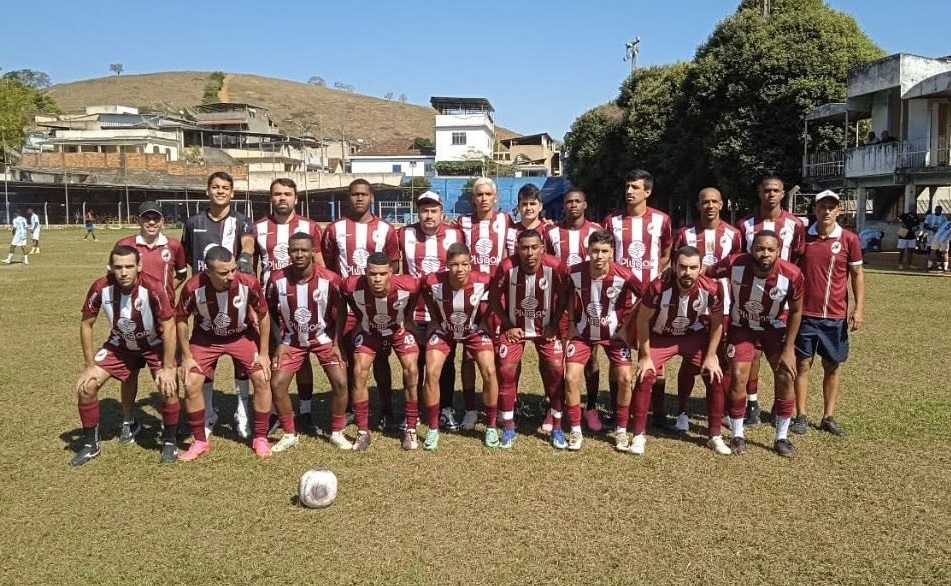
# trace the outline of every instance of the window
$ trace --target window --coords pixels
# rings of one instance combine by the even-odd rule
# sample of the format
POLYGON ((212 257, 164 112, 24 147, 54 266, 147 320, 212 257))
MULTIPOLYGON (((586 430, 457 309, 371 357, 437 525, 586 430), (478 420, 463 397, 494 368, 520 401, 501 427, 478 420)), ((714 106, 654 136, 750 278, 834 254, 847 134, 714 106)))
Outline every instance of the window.
POLYGON ((455 145, 459 145, 463 146, 467 144, 466 137, 466 132, 453 132, 451 136, 451 144, 455 146, 455 145))
POLYGON ((426 163, 424 166, 424 173, 429 174, 431 174, 435 172, 435 168, 433 163, 426 163))
POLYGON ((392 172, 395 173, 401 173, 402 171, 402 165, 400 164, 393 164, 392 167, 392 172))

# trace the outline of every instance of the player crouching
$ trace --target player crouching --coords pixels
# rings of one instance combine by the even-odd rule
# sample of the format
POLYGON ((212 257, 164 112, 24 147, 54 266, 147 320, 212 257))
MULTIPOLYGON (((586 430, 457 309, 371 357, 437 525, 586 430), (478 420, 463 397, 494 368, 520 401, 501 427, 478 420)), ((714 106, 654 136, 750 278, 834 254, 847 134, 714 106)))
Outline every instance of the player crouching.
POLYGON ((342 281, 340 277, 329 270, 314 264, 314 243, 311 234, 299 232, 290 236, 288 243, 289 266, 271 274, 266 296, 271 314, 276 317, 280 330, 280 343, 273 358, 273 372, 270 383, 274 403, 284 434, 272 450, 280 453, 298 444, 298 436, 295 426, 293 407, 288 392, 290 381, 307 361, 309 352, 316 356, 331 384, 331 428, 330 443, 341 449, 348 450, 353 447, 343 434, 347 397, 346 363, 338 347, 337 324, 342 324, 347 314, 338 314, 341 304, 340 288, 342 281))
MULTIPOLYGON (((692 246, 683 246, 675 254, 673 271, 656 278, 648 287, 637 310, 635 321, 638 346, 638 380, 633 399, 633 437, 629 450, 637 455, 645 452, 647 416, 655 374, 671 357, 679 355, 683 360, 682 368, 699 369, 705 385, 708 415, 709 446, 720 455, 730 455, 731 451, 720 434, 724 399, 721 370, 718 362, 717 351, 723 332, 723 287, 719 282, 702 275, 703 269, 699 250, 692 246)), ((626 437, 617 440, 618 450, 626 448, 626 437)))
POLYGON ((149 279, 142 274, 138 251, 128 246, 116 246, 110 254, 108 274, 94 282, 90 288, 83 306, 80 336, 86 367, 75 386, 78 397, 78 407, 83 429, 83 446, 70 462, 70 466, 79 466, 100 455, 101 451, 98 430, 100 415, 99 390, 110 377, 124 382, 131 374, 148 364, 163 402, 162 415, 164 424, 161 463, 174 462, 178 456, 175 440, 180 409, 177 387, 175 358, 176 346, 173 309, 161 283, 149 279), (110 323, 110 335, 100 350, 93 355, 93 326, 100 312, 105 314, 110 323))
POLYGON ((427 331, 425 397, 428 431, 424 441, 424 450, 435 451, 439 442, 440 392, 439 379, 447 357, 452 355, 457 344, 461 343, 477 364, 483 381, 483 403, 486 414, 486 425, 484 442, 487 447, 498 447, 500 443, 495 423, 498 410, 498 383, 495 366, 493 345, 485 322, 486 312, 485 296, 491 279, 487 274, 472 271, 470 249, 464 244, 458 242, 450 245, 447 251, 447 270, 428 275, 423 281, 421 293, 434 320, 427 331))
POLYGON ((266 437, 272 400, 269 384, 270 368, 268 353, 270 322, 261 286, 252 275, 236 272, 237 264, 231 251, 221 246, 212 246, 206 254, 204 271, 191 277, 184 285, 176 310, 178 341, 182 351, 182 367, 185 383, 186 418, 195 438, 189 449, 180 455, 180 460, 191 461, 212 450, 205 429, 205 408, 202 387, 206 379, 213 379, 218 358, 223 355, 231 356, 249 375, 253 388, 253 425, 252 449, 259 458, 270 457, 271 451, 266 437), (187 320, 194 315, 196 319, 190 337, 187 320), (260 331, 248 327, 249 318, 253 319, 260 331))

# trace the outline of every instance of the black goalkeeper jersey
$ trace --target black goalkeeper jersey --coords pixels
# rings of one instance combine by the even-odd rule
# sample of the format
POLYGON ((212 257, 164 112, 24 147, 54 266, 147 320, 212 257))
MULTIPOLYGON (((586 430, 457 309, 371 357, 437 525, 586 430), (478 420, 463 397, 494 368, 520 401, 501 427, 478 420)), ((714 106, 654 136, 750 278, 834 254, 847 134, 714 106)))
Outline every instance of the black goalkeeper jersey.
POLYGON ((242 250, 241 241, 242 236, 252 234, 252 224, 248 217, 243 214, 232 209, 226 217, 219 221, 212 220, 206 210, 199 214, 190 217, 186 220, 181 241, 185 251, 188 263, 191 268, 193 274, 203 271, 205 267, 204 258, 207 250, 213 246, 220 245, 232 251, 237 259, 242 250))

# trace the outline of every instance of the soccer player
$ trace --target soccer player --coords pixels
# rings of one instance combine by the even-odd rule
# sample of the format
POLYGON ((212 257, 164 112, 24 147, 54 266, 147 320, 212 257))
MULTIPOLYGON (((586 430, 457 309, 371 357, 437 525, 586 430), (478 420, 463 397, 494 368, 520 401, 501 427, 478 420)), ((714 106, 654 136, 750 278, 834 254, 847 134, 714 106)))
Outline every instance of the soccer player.
MULTIPOLYGON (((289 239, 291 235, 300 232, 310 234, 313 242, 317 243, 318 249, 315 253, 313 260, 318 266, 323 266, 323 260, 319 250, 320 230, 316 222, 295 212, 298 199, 296 182, 288 178, 278 178, 272 181, 269 189, 272 213, 255 221, 253 227, 256 257, 260 260, 261 267, 260 280, 262 287, 266 291, 271 274, 275 271, 290 266, 289 239)), ((299 402, 299 414, 296 425, 309 433, 315 432, 316 428, 311 418, 312 400, 314 388, 313 372, 309 358, 305 353, 299 369, 295 370, 299 402)), ((272 334, 278 336, 280 332, 276 322, 272 328, 272 334)), ((272 320, 277 320, 277 314, 271 311, 272 320)))
POLYGON ((499 447, 499 438, 495 423, 497 417, 499 391, 494 356, 493 344, 485 323, 486 311, 485 295, 491 278, 486 274, 471 270, 471 252, 465 244, 457 242, 450 245, 447 252, 447 270, 429 274, 423 280, 420 297, 425 300, 432 318, 427 334, 429 338, 426 347, 426 380, 424 400, 429 429, 423 443, 424 450, 434 451, 438 448, 440 415, 440 373, 444 371, 443 364, 460 343, 473 357, 479 368, 483 382, 483 402, 487 416, 484 442, 487 447, 499 447))
MULTIPOLYGON (((752 245, 755 235, 764 230, 774 231, 780 239, 779 259, 796 264, 804 251, 805 241, 805 231, 803 223, 798 218, 781 207, 785 194, 783 181, 778 176, 768 175, 761 180, 758 191, 759 207, 751 214, 740 221, 737 227, 740 231, 743 252, 752 252, 752 245)), ((761 352, 757 351, 751 369, 747 385, 748 402, 745 426, 756 427, 761 425, 760 409, 758 402, 758 380, 761 352)))
MULTIPOLYGON (((647 284, 657 277, 669 264, 673 239, 670 219, 668 215, 647 205, 653 186, 653 176, 642 168, 628 172, 625 178, 625 209, 608 216, 603 223, 604 228, 612 232, 616 241, 615 254, 616 263, 631 270, 641 284, 647 284)), ((666 419, 663 372, 659 371, 656 376, 651 400, 654 426, 666 428, 666 419)), ((611 394, 613 407, 617 391, 612 387, 611 394)))
MULTIPOLYGON (((158 202, 146 201, 139 205, 138 214, 139 233, 119 240, 115 245, 133 247, 138 253, 142 273, 161 285, 167 296, 170 304, 174 304, 176 289, 183 283, 187 273, 187 261, 183 247, 177 239, 167 237, 163 232, 164 218, 158 202)), ((135 403, 138 387, 138 369, 121 382, 121 408, 123 420, 119 439, 119 443, 131 443, 142 429, 134 416, 135 403)))
MULTIPOLYGON (((593 232, 600 229, 599 225, 588 220, 585 215, 587 207, 586 194, 580 189, 572 188, 565 194, 563 203, 565 215, 565 220, 551 227, 544 233, 546 252, 556 257, 569 268, 588 261, 587 250, 588 239, 593 232)), ((584 420, 588 428, 593 432, 600 432, 603 428, 598 411, 597 404, 600 381, 600 370, 596 354, 592 352, 591 358, 585 366, 585 374, 587 395, 584 413, 584 420)), ((550 423, 547 416, 543 425, 543 431, 550 423)), ((567 327, 567 316, 563 316, 564 327, 567 327)))
POLYGON ((535 184, 527 183, 520 188, 517 194, 517 209, 519 213, 519 221, 512 224, 506 235, 506 248, 508 257, 517 254, 518 247, 517 240, 519 234, 526 229, 534 229, 540 232, 544 231, 545 223, 541 217, 543 206, 540 196, 540 190, 535 184))
MULTIPOLYGON (((383 252, 389 257, 393 274, 399 271, 399 245, 396 230, 392 225, 372 213, 373 193, 370 183, 360 177, 350 183, 348 189, 348 205, 345 217, 326 226, 320 247, 326 267, 345 278, 366 274, 368 257, 374 252, 383 252)), ((377 384, 383 419, 388 413, 392 417, 392 389, 391 370, 387 353, 380 352, 373 366, 373 373, 377 384)), ((357 321, 348 304, 342 339, 338 340, 346 355, 351 356, 354 350, 353 337, 357 321)), ((349 392, 354 393, 354 361, 347 361, 349 392)))
MULTIPOLYGON (((421 279, 431 274, 447 270, 448 250, 453 244, 463 242, 462 233, 456 228, 443 223, 443 200, 437 192, 425 191, 416 198, 418 222, 401 228, 398 233, 398 239, 403 261, 402 273, 421 279)), ((420 373, 417 392, 422 393, 425 386, 426 362, 427 351, 425 346, 430 337, 427 333, 433 319, 424 298, 420 296, 414 315, 417 341, 421 345, 418 367, 420 373)), ((455 373, 454 360, 444 360, 439 376, 440 397, 445 393, 451 400, 455 383, 455 373)), ((384 427, 394 427, 396 422, 384 421, 384 427)), ((444 424, 455 424, 454 418, 444 420, 444 424)), ((452 417, 451 408, 447 416, 452 417)))
POLYGON ((26 211, 28 218, 29 226, 32 242, 32 248, 29 254, 36 254, 40 253, 40 243, 41 223, 39 218, 32 208, 27 208, 26 211))
MULTIPOLYGON (((678 250, 684 246, 693 246, 701 252, 701 262, 704 270, 732 254, 739 253, 742 249, 740 233, 737 229, 721 219, 720 214, 723 204, 722 196, 717 189, 710 187, 701 190, 698 196, 697 206, 700 216, 698 221, 679 230, 674 246, 678 250)), ((674 428, 677 432, 686 432, 690 426, 686 411, 696 375, 700 374, 688 361, 683 361, 678 372, 678 413, 674 428)), ((725 355, 725 336, 722 336, 719 357, 724 376, 722 388, 729 389, 729 365, 725 355)), ((729 315, 729 295, 725 295, 723 302, 724 315, 729 315)), ((722 281, 724 293, 729 290, 728 282, 722 281)))
POLYGON ((933 268, 947 274, 949 269, 948 257, 949 243, 951 243, 951 221, 945 221, 934 234, 929 254, 928 267, 929 271, 933 268), (940 263, 932 266, 934 262, 940 260, 940 263))
MULTIPOLYGON (((185 222, 181 241, 193 276, 205 270, 205 255, 212 246, 222 246, 231 252, 237 262, 238 269, 245 274, 253 274, 254 239, 250 219, 232 206, 233 190, 233 178, 225 172, 215 172, 208 176, 206 193, 209 200, 209 207, 201 213, 190 217, 185 222)), ((237 434, 246 440, 250 435, 250 430, 248 413, 249 385, 247 374, 235 365, 235 384, 237 404, 234 420, 237 434)), ((203 388, 206 423, 206 435, 210 435, 218 419, 213 403, 213 384, 210 378, 203 388)))
POLYGON ((299 441, 288 391, 291 378, 308 359, 309 354, 315 354, 331 384, 331 427, 330 444, 347 451, 353 447, 343 433, 348 395, 345 363, 336 338, 338 311, 341 306, 340 288, 343 283, 339 276, 315 263, 314 236, 308 232, 301 231, 290 235, 287 242, 289 265, 271 272, 265 294, 271 315, 275 317, 279 328, 279 343, 272 360, 271 389, 275 408, 285 434, 271 450, 275 452, 282 452, 296 445, 299 441))
POLYGON ((736 455, 745 453, 744 425, 747 383, 756 348, 761 349, 774 373, 776 408, 774 450, 781 456, 794 456, 795 448, 788 438, 788 430, 795 400, 794 381, 796 374, 796 361, 794 345, 801 321, 804 279, 798 267, 779 257, 782 244, 781 236, 772 230, 761 230, 753 239, 750 253, 733 255, 711 267, 710 272, 714 278, 729 278, 732 296, 729 329, 727 333, 727 352, 732 373, 732 386, 729 402, 730 423, 732 430, 731 449, 736 455))
POLYGON ((19 248, 23 258, 23 265, 29 264, 26 246, 28 226, 27 222, 18 209, 14 209, 13 214, 14 218, 12 222, 12 239, 7 258, 1 262, 5 264, 11 264, 16 249, 19 248))
POLYGON ((98 433, 100 414, 98 391, 110 377, 123 381, 146 365, 150 368, 162 400, 162 416, 164 424, 161 463, 169 463, 177 460, 176 434, 180 409, 175 361, 176 347, 174 312, 167 296, 159 283, 142 274, 139 255, 135 248, 118 245, 110 252, 108 274, 92 283, 83 305, 80 338, 86 367, 75 385, 78 398, 78 407, 83 429, 82 447, 70 462, 71 466, 79 466, 100 455, 101 449, 98 433), (94 324, 101 311, 109 321, 110 334, 103 346, 96 352, 93 343, 94 324))
POLYGON ((203 271, 190 277, 184 284, 176 309, 178 339, 182 352, 182 368, 184 377, 186 417, 195 439, 188 450, 180 455, 180 460, 191 461, 212 450, 205 429, 205 411, 203 385, 206 379, 214 379, 216 361, 223 355, 229 355, 249 376, 253 389, 253 430, 252 449, 258 457, 265 458, 271 455, 267 437, 272 399, 269 385, 270 373, 269 351, 270 321, 263 292, 255 277, 238 271, 235 257, 226 247, 216 245, 209 248, 202 263, 203 271), (259 331, 249 326, 249 316, 252 312, 259 331), (190 335, 187 320, 195 315, 194 326, 190 335))
POLYGON ((95 220, 94 215, 92 210, 88 210, 85 215, 85 225, 86 233, 84 236, 83 240, 87 240, 88 237, 91 236, 93 241, 97 240, 95 233, 95 220))
POLYGON ((354 364, 353 407, 358 433, 352 449, 363 452, 369 448, 371 441, 368 424, 368 394, 367 383, 370 369, 376 358, 382 356, 388 362, 390 351, 394 350, 401 365, 406 396, 405 407, 407 423, 401 446, 406 450, 417 449, 418 400, 417 396, 418 358, 419 349, 413 333, 415 326, 412 320, 419 291, 419 280, 408 275, 393 275, 392 257, 384 252, 374 252, 366 258, 364 275, 352 275, 345 280, 342 290, 344 301, 351 309, 357 322, 352 338, 354 350, 352 360, 354 364))
POLYGON ((565 350, 566 407, 570 428, 566 446, 553 443, 554 447, 580 451, 583 440, 581 429, 580 389, 584 366, 589 360, 593 347, 600 346, 605 350, 610 364, 610 375, 617 385, 617 405, 618 431, 626 432, 632 390, 631 349, 623 339, 622 335, 634 304, 641 294, 642 287, 635 274, 615 261, 615 238, 609 230, 599 230, 590 235, 588 246, 589 262, 576 265, 570 270, 565 295, 569 300, 569 328, 565 350))
POLYGON ((908 269, 914 270, 914 254, 917 243, 916 232, 920 222, 917 216, 913 211, 909 210, 899 216, 898 219, 901 224, 898 231, 897 247, 899 252, 899 262, 898 266, 899 270, 903 270, 907 264, 908 269))
POLYGON ((848 358, 848 329, 858 330, 864 322, 865 286, 861 246, 858 238, 853 232, 843 229, 836 221, 841 212, 839 195, 827 189, 817 195, 813 205, 816 222, 807 231, 805 252, 799 263, 806 284, 802 306, 802 319, 795 345, 797 360, 797 374, 795 383, 797 414, 790 427, 791 432, 804 435, 808 427, 808 418, 806 414, 809 376, 814 357, 817 353, 822 358, 824 411, 819 428, 837 436, 843 435, 844 431, 835 420, 834 414, 840 383, 840 365, 848 358), (850 315, 847 282, 851 284, 854 304, 850 315))
POLYGON ((561 424, 564 395, 564 355, 562 339, 559 330, 559 317, 564 314, 569 297, 563 293, 567 284, 567 276, 561 262, 553 256, 545 254, 542 236, 537 230, 529 228, 522 231, 517 238, 518 254, 504 259, 490 284, 489 307, 501 320, 501 331, 497 341, 499 392, 499 402, 503 423, 500 447, 509 449, 515 443, 514 407, 520 372, 520 365, 526 341, 533 341, 538 354, 541 379, 549 404, 550 427, 542 430, 551 433, 552 442, 558 449, 568 446, 561 424))
MULTIPOLYGON (((495 183, 490 178, 480 177, 474 183, 472 196, 473 214, 458 217, 457 226, 462 232, 465 242, 472 254, 473 270, 492 276, 506 255, 509 230, 514 227, 511 217, 506 213, 497 210, 498 196, 495 183)), ((475 404, 475 364, 471 358, 464 355, 461 364, 461 373, 465 411, 460 427, 465 430, 472 430, 479 419, 475 404)), ((451 429, 454 418, 450 421, 449 417, 453 415, 452 406, 452 393, 441 397, 442 415, 451 429)), ((498 323, 494 316, 489 319, 490 334, 495 335, 498 323)))
POLYGON ((645 451, 647 415, 655 372, 674 356, 680 356, 683 361, 682 369, 690 365, 703 376, 706 391, 709 436, 708 446, 721 455, 730 455, 731 451, 720 434, 724 402, 724 393, 721 385, 722 373, 717 356, 717 351, 723 331, 723 307, 724 291, 721 283, 703 275, 702 254, 696 247, 688 245, 677 249, 673 264, 673 270, 657 278, 649 284, 636 311, 636 330, 638 354, 638 383, 634 392, 632 416, 633 440, 629 442, 626 432, 615 434, 616 449, 642 455, 645 451))
POLYGON ((934 266, 935 250, 933 244, 935 235, 940 228, 950 221, 944 216, 942 206, 935 206, 933 213, 929 212, 924 219, 923 226, 927 240, 927 245, 929 249, 929 255, 927 263, 927 270, 931 270, 934 266))

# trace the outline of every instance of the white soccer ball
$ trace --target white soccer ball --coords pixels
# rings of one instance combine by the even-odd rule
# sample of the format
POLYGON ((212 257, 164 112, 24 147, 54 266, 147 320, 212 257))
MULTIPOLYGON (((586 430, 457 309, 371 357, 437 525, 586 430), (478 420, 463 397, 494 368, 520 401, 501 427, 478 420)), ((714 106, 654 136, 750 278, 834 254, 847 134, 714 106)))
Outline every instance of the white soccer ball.
POLYGON ((308 508, 324 508, 330 506, 336 499, 338 483, 337 478, 332 471, 325 469, 310 469, 302 475, 299 482, 298 493, 300 503, 308 508))

